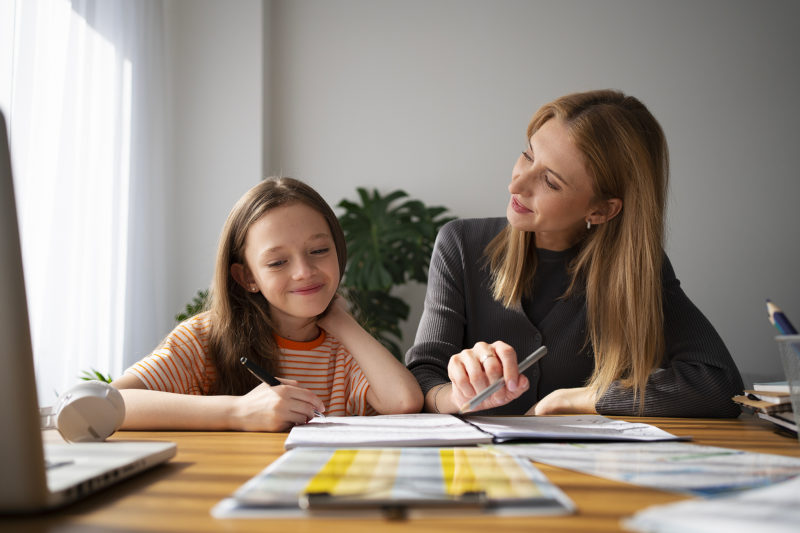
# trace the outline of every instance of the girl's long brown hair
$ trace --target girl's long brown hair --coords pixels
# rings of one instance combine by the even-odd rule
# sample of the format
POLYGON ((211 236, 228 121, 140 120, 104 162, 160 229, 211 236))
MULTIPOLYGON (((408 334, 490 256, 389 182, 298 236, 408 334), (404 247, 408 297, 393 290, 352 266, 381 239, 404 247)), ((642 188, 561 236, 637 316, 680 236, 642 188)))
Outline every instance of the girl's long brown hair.
MULTIPOLYGON (((664 348, 661 268, 663 260, 664 225, 669 172, 667 143, 660 125, 639 100, 616 91, 603 90, 566 95, 544 106, 535 114, 528 127, 528 139, 547 121, 554 118, 564 121, 568 128, 571 140, 584 156, 587 171, 593 180, 595 199, 599 201, 615 198, 622 199, 622 210, 616 217, 591 229, 582 240, 579 253, 570 267, 571 283, 564 298, 585 287, 588 327, 588 339, 594 351, 595 366, 588 385, 598 396, 606 391, 613 381, 620 380, 623 386, 632 387, 642 410, 645 400, 643 392, 649 375, 660 363, 664 348)), ((507 307, 518 306, 522 297, 529 295, 536 266, 532 234, 516 230, 509 225, 487 245, 486 252, 493 278, 493 297, 507 307)))
POLYGON ((250 189, 233 207, 222 230, 219 243, 214 276, 211 287, 209 309, 211 316, 210 351, 218 373, 214 394, 242 395, 260 383, 240 364, 240 357, 246 356, 274 375, 277 369, 278 346, 273 336, 275 329, 270 314, 269 304, 260 292, 253 293, 246 290, 233 279, 230 270, 234 263, 245 264, 245 246, 247 233, 251 225, 272 209, 296 203, 302 203, 317 211, 326 219, 334 241, 339 266, 340 280, 344 272, 347 259, 345 238, 337 218, 331 208, 315 190, 301 181, 285 177, 267 179, 250 189))

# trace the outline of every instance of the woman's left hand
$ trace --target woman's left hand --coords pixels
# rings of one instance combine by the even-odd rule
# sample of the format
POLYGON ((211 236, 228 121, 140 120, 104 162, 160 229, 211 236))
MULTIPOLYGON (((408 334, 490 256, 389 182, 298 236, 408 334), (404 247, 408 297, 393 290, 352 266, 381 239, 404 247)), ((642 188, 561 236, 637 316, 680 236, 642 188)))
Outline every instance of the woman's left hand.
POLYGON ((595 405, 595 395, 590 391, 588 387, 579 387, 581 388, 558 389, 550 393, 528 410, 525 414, 532 415, 582 414, 596 414, 595 405))

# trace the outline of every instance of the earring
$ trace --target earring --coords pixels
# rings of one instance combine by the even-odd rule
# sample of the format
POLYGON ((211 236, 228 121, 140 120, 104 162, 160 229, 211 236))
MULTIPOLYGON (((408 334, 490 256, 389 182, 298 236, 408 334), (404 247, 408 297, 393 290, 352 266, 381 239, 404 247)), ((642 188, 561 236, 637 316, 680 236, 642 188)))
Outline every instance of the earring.
POLYGON ((258 289, 257 286, 253 285, 250 287, 250 291, 253 292, 257 292, 258 289))
POLYGON ((591 223, 590 219, 587 219, 587 223, 586 228, 587 230, 591 229, 591 223))

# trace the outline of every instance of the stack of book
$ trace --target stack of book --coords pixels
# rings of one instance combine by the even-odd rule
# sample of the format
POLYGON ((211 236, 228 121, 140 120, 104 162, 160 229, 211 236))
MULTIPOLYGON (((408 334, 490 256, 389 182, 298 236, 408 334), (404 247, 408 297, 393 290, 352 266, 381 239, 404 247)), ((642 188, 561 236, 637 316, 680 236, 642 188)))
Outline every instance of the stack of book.
POLYGON ((745 395, 735 396, 733 400, 752 411, 760 418, 767 420, 796 434, 798 430, 793 415, 789 386, 786 381, 778 382, 754 383, 752 390, 745 390, 745 395))

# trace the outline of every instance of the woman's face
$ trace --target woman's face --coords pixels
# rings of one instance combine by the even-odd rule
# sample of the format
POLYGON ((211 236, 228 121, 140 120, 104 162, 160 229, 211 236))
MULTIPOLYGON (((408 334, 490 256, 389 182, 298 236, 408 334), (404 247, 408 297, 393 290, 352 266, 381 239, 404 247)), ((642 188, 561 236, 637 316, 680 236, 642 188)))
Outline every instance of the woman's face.
POLYGON ((508 188, 511 196, 507 209, 507 218, 512 227, 519 230, 535 233, 535 241, 538 248, 554 250, 565 250, 576 244, 586 230, 587 220, 592 218, 594 197, 592 180, 585 167, 583 156, 569 138, 567 127, 562 120, 554 118, 544 123, 529 140, 529 146, 519 157, 512 171, 512 179, 508 188))
POLYGON ((325 310, 335 295, 339 282, 339 265, 335 244, 326 220, 318 211, 302 203, 295 203, 270 210, 248 228, 245 247, 247 290, 259 290, 269 303, 271 315, 280 333, 284 327, 316 317, 325 310))

